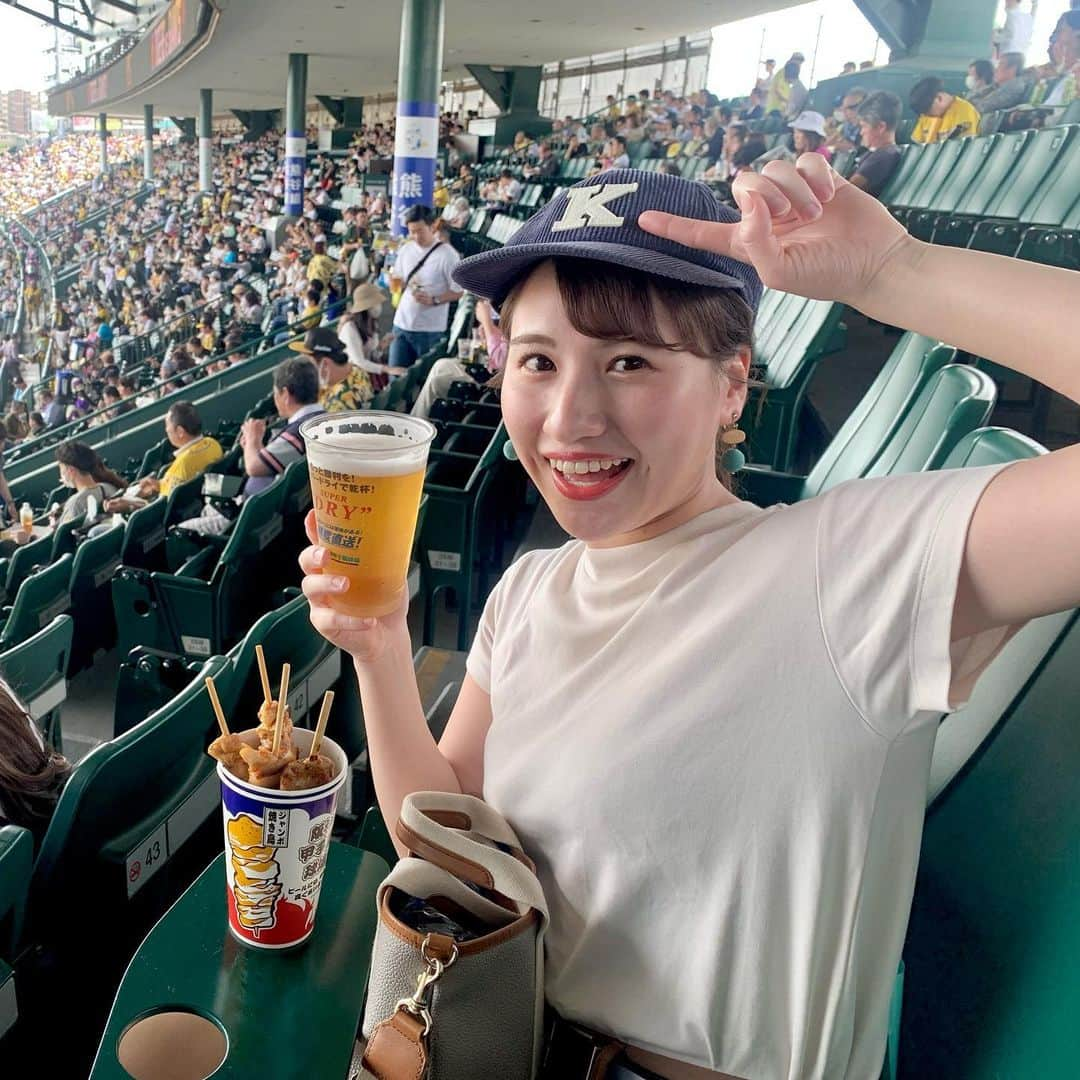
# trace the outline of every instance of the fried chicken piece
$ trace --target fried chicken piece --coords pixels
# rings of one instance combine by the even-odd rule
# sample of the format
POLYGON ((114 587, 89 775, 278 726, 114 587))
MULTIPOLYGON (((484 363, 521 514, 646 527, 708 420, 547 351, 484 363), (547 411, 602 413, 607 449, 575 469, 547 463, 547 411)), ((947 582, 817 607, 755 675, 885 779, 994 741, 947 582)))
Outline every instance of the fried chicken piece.
MULTIPOLYGON (((259 708, 259 725, 257 729, 260 744, 263 749, 271 749, 273 744, 277 718, 278 705, 276 700, 264 703, 259 708)), ((285 746, 291 743, 293 728, 290 709, 286 705, 282 721, 283 726, 281 738, 281 746, 285 746)))
POLYGON ((240 733, 232 733, 220 736, 212 742, 208 748, 207 753, 223 764, 230 773, 245 781, 249 779, 249 770, 241 755, 241 750, 245 748, 251 749, 258 746, 259 739, 255 729, 240 733))
POLYGON ((290 742, 287 748, 282 748, 282 752, 276 755, 272 751, 261 746, 257 747, 244 746, 240 750, 240 755, 248 768, 248 782, 256 786, 268 788, 277 788, 280 780, 280 773, 291 762, 296 760, 296 749, 290 742))
POLYGON ((280 790, 303 790, 318 787, 332 780, 336 774, 333 762, 323 754, 316 754, 314 758, 306 758, 294 761, 286 765, 280 773, 280 790))

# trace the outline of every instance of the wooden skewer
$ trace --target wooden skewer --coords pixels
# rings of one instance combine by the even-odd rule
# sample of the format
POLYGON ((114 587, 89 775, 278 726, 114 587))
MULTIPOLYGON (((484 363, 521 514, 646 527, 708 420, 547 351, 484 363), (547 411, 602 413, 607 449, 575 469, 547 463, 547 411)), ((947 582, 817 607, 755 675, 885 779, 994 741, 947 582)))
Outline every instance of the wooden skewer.
POLYGON ((229 736, 229 731, 227 723, 214 682, 212 677, 207 676, 205 682, 208 694, 220 728, 223 736, 229 736))
POLYGON ((324 695, 309 753, 308 758, 312 759, 316 756, 323 738, 330 710, 335 696, 333 690, 328 690, 324 695))
POLYGON ((277 756, 279 753, 282 734, 284 713, 287 699, 290 674, 290 663, 284 663, 282 672, 274 737, 272 747, 272 753, 277 756))
POLYGON ((263 647, 260 643, 255 648, 256 655, 264 696, 264 703, 268 704, 272 702, 272 695, 265 658, 263 647))

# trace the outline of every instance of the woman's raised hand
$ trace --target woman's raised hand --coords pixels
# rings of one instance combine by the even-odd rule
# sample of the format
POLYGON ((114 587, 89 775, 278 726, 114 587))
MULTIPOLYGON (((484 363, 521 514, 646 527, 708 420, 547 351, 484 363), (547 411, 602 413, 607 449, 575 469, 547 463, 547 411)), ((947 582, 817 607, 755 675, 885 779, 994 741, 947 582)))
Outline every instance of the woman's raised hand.
POLYGON ((349 615, 338 611, 331 606, 332 598, 342 596, 349 579, 322 572, 327 560, 326 549, 319 544, 316 529, 315 515, 312 509, 305 518, 305 529, 312 546, 305 548, 298 558, 304 576, 301 589, 309 601, 311 623, 332 644, 351 654, 356 662, 362 664, 374 663, 382 657, 394 636, 402 634, 408 637, 407 617, 408 601, 407 592, 399 609, 388 615, 376 618, 349 615))
POLYGON ((642 229, 685 245, 732 257, 752 264, 767 287, 819 299, 840 300, 855 306, 877 285, 886 266, 918 246, 879 201, 852 185, 836 173, 819 153, 805 153, 794 163, 778 160, 769 162, 760 174, 748 170, 739 174, 732 185, 732 194, 743 215, 739 223, 725 224, 689 219, 655 211, 642 212, 637 222, 642 229))

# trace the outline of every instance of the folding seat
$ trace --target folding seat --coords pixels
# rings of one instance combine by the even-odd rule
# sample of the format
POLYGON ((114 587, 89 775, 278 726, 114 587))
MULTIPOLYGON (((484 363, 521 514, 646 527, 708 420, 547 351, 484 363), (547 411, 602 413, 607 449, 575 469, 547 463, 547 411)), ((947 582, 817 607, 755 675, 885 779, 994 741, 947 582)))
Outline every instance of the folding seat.
POLYGON ((74 616, 75 628, 71 665, 71 674, 82 671, 92 663, 94 655, 98 649, 110 650, 116 642, 116 625, 112 599, 112 580, 122 565, 121 556, 125 530, 123 525, 116 525, 100 535, 83 541, 76 550, 73 558, 70 584, 71 608, 74 616))
POLYGON ((935 204, 935 197, 961 159, 976 140, 972 139, 952 140, 934 146, 932 151, 924 155, 923 160, 930 163, 925 172, 920 167, 921 180, 905 193, 906 212, 900 208, 899 199, 894 204, 894 214, 906 223, 911 209, 924 209, 935 204))
POLYGON ((962 145, 966 148, 936 192, 931 207, 908 214, 906 224, 911 233, 921 239, 930 241, 939 218, 943 215, 954 213, 963 195, 977 179, 991 158, 995 148, 1001 140, 996 135, 963 140, 962 145))
POLYGON ((10 608, 4 609, 5 620, 0 630, 0 650, 5 650, 26 640, 47 625, 58 615, 70 610, 71 600, 69 589, 73 557, 69 554, 44 568, 31 573, 20 585, 10 608))
POLYGON ((749 464, 735 477, 742 496, 760 506, 800 501, 816 496, 844 481, 865 475, 904 420, 922 390, 934 374, 955 359, 956 350, 913 332, 906 332, 897 343, 882 369, 807 476, 775 471, 763 466, 749 464))
POLYGON ((25 915, 28 889, 33 860, 33 840, 29 831, 14 825, 0 826, 0 1024, 0 1039, 14 1028, 18 1020, 19 1010, 14 967, 25 915))
POLYGON ((935 223, 932 237, 933 242, 950 246, 966 246, 977 219, 986 215, 990 205, 1017 172, 1035 135, 1032 129, 1002 134, 995 138, 983 166, 957 201, 953 212, 944 214, 935 223))
POLYGON ((920 192, 932 172, 944 145, 940 144, 925 144, 919 152, 903 185, 890 193, 889 197, 881 199, 891 206, 908 206, 920 192))
POLYGON ((497 471, 503 464, 502 447, 508 437, 501 423, 493 432, 481 457, 454 451, 432 450, 424 485, 424 493, 428 500, 423 526, 418 531, 424 598, 424 644, 433 644, 436 598, 443 589, 452 589, 458 606, 457 648, 462 650, 468 647, 473 590, 473 578, 481 543, 485 515, 489 510, 488 499, 497 471))
POLYGON ((898 201, 898 196, 906 189, 912 175, 918 166, 926 148, 925 144, 907 144, 901 146, 901 157, 898 166, 879 197, 882 202, 890 206, 898 201))
POLYGON ((165 548, 166 534, 165 517, 169 501, 158 498, 132 513, 127 520, 121 554, 123 565, 132 568, 147 569, 163 569, 165 565, 165 548))
POLYGON ((0 672, 18 696, 41 731, 45 741, 58 750, 62 750, 61 707, 67 696, 67 677, 69 673, 74 626, 71 615, 63 614, 57 616, 41 630, 0 654, 0 672))
MULTIPOLYGON (((998 217, 1017 217, 1016 221, 981 221, 975 227, 968 245, 974 249, 1009 255, 1015 255, 1027 230, 1030 226, 1060 227, 1080 194, 1076 178, 1080 173, 1080 138, 1075 137, 1077 128, 1051 128, 1038 133, 1042 140, 1033 143, 1033 149, 1039 149, 1042 157, 1053 159, 1044 175, 1035 178, 1025 201, 1018 196, 1010 200, 1002 198, 995 205, 998 217)), ((1016 181, 1022 186, 1023 177, 1016 181)))
POLYGON ((148 572, 123 566, 113 581, 113 597, 120 647, 125 656, 136 644, 195 657, 205 657, 229 648, 273 601, 263 584, 268 575, 266 552, 283 530, 282 504, 286 487, 280 480, 246 499, 222 546, 207 545, 172 573, 148 572))
POLYGON ((767 388, 764 398, 752 393, 740 425, 748 433, 749 459, 781 469, 788 469, 794 455, 799 417, 806 389, 820 359, 843 347, 847 331, 842 322, 844 304, 793 297, 780 305, 769 322, 766 332, 756 343, 753 362, 767 388))
POLYGON ((90 1057, 104 1024, 112 994, 129 957, 145 934, 221 848, 220 785, 206 747, 218 732, 203 677, 220 675, 230 662, 217 655, 191 674, 189 684, 162 708, 115 739, 100 744, 78 763, 64 788, 38 854, 31 879, 23 957, 19 967, 20 997, 25 1019, 36 1041, 51 1035, 50 1068, 57 1076, 83 1075, 75 1064, 90 1057), (56 1040, 56 1016, 65 1016, 63 1040, 56 1040))
POLYGON ((53 538, 50 534, 31 541, 17 548, 8 560, 4 580, 4 587, 8 603, 12 602, 23 581, 37 569, 49 565, 52 555, 53 538))

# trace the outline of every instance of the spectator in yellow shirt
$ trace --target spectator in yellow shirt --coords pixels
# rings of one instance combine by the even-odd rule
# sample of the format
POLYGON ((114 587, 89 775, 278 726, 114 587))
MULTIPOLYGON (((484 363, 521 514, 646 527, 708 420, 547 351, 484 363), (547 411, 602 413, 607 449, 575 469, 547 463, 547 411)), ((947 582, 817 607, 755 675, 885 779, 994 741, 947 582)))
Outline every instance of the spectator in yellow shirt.
POLYGON ((203 434, 202 422, 196 407, 189 402, 177 402, 170 407, 165 418, 166 437, 175 450, 174 459, 162 477, 150 476, 138 480, 134 494, 129 488, 127 495, 135 494, 138 500, 120 496, 106 501, 105 510, 110 513, 131 511, 157 495, 167 497, 175 486, 193 479, 224 455, 222 448, 216 439, 203 434))
POLYGON ((321 282, 324 287, 328 287, 337 268, 337 263, 326 254, 326 242, 324 238, 318 238, 313 243, 313 255, 307 267, 307 278, 309 282, 317 280, 321 282))
POLYGON ((929 76, 917 82, 910 92, 909 101, 914 111, 920 114, 912 134, 912 141, 919 143, 937 143, 953 137, 967 137, 977 135, 980 117, 978 110, 968 101, 945 91, 943 82, 939 77, 929 76))

